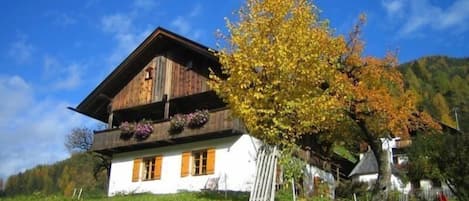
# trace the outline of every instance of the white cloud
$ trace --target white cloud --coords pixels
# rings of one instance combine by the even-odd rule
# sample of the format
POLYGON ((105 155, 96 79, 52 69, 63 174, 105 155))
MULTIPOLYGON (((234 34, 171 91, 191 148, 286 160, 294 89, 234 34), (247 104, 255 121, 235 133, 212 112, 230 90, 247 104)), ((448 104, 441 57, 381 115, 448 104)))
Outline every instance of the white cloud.
POLYGON ((113 15, 105 16, 101 19, 101 23, 103 31, 113 33, 125 33, 129 32, 132 28, 132 18, 123 14, 115 14, 113 15))
POLYGON ((16 116, 27 110, 23 105, 28 105, 32 103, 32 99, 30 86, 19 76, 12 76, 10 77, 0 76, 0 97, 2 97, 2 104, 0 104, 0 127, 4 127, 8 126, 9 118, 12 116, 16 116))
POLYGON ((196 4, 190 11, 187 16, 178 16, 173 20, 172 20, 170 25, 175 29, 177 33, 184 35, 190 38, 191 39, 195 39, 195 40, 199 39, 202 35, 204 31, 200 29, 193 27, 192 22, 202 11, 202 7, 200 4, 196 4))
POLYGON ((80 85, 82 81, 81 76, 82 72, 80 66, 77 64, 72 64, 70 65, 64 69, 64 73, 61 76, 53 85, 54 89, 73 89, 79 86, 80 85))
POLYGON ((386 1, 382 1, 382 5, 385 9, 389 16, 393 17, 400 16, 402 12, 403 4, 402 0, 384 0, 386 1))
POLYGON ((182 16, 179 16, 171 22, 171 25, 177 29, 177 33, 178 32, 181 34, 186 34, 191 30, 191 26, 187 18, 186 18, 182 16))
POLYGON ((49 55, 45 55, 43 61, 43 77, 49 84, 49 89, 62 90, 69 90, 74 89, 82 84, 82 74, 86 67, 85 65, 81 65, 76 63, 73 63, 66 65, 61 62, 56 58, 49 55))
POLYGON ((400 36, 409 36, 417 34, 422 34, 422 29, 428 28, 433 30, 442 31, 449 31, 459 33, 467 31, 469 28, 469 0, 455 0, 449 6, 445 8, 435 4, 428 0, 414 0, 410 1, 406 0, 386 0, 381 2, 389 17, 397 17, 401 20, 406 20, 401 22, 402 24, 399 29, 400 36))
POLYGON ((107 33, 112 34, 115 41, 117 41, 117 46, 110 55, 109 60, 112 66, 116 65, 126 57, 131 51, 135 49, 140 42, 150 33, 151 33, 150 29, 145 30, 140 32, 134 27, 133 22, 133 17, 129 15, 120 13, 111 15, 104 16, 101 21, 102 30, 107 33))
POLYGON ((12 43, 11 42, 10 48, 8 52, 8 55, 18 63, 22 64, 30 62, 32 58, 32 56, 34 49, 33 45, 27 42, 25 38, 26 37, 20 37, 22 38, 18 40, 12 43))
POLYGON ((5 178, 9 175, 20 172, 39 164, 51 163, 69 156, 64 146, 65 135, 73 128, 79 126, 91 125, 90 120, 86 119, 80 115, 67 110, 66 107, 72 105, 66 102, 48 99, 40 100, 35 97, 34 88, 21 77, 15 76, 0 75, 0 97, 2 97, 2 104, 0 104, 0 164, 2 164, 2 168, 0 168, 0 178, 5 178))
POLYGON ((188 16, 192 18, 195 17, 199 16, 202 11, 202 7, 201 4, 196 4, 189 13, 189 15, 188 16))
POLYGON ((438 28, 444 29, 446 28, 455 27, 459 27, 465 30, 468 28, 469 24, 469 0, 459 0, 455 2, 441 15, 440 23, 438 28))
POLYGON ((43 66, 43 76, 46 77, 50 77, 55 75, 57 70, 60 66, 60 64, 58 60, 56 58, 49 55, 45 55, 44 57, 43 66))

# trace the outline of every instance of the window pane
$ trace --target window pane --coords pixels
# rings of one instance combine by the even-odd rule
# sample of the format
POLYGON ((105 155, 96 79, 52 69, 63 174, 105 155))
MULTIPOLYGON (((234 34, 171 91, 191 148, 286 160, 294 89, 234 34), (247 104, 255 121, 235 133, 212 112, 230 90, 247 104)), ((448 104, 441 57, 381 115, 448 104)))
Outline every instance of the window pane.
POLYGON ((192 153, 193 159, 193 165, 192 169, 193 171, 193 175, 203 175, 207 174, 207 162, 208 164, 207 158, 207 154, 208 156, 207 150, 203 150, 199 151, 195 151, 192 153))

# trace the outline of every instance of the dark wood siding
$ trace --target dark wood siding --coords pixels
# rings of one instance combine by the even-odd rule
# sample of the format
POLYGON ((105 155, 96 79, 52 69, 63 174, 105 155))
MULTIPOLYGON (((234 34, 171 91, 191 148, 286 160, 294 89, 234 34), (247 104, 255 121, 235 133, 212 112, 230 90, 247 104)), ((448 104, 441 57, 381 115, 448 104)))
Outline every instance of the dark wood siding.
POLYGON ((171 93, 171 97, 173 98, 185 96, 202 92, 207 91, 207 78, 195 72, 194 70, 187 67, 176 62, 172 62, 172 72, 171 93))
POLYGON ((155 102, 162 101, 165 93, 166 70, 166 58, 162 56, 159 56, 155 58, 155 67, 154 80, 153 99, 155 102))
POLYGON ((142 69, 113 99, 112 107, 113 111, 142 105, 162 101, 165 94, 170 98, 176 98, 196 94, 208 91, 207 78, 203 76, 192 68, 185 67, 188 64, 182 64, 164 56, 157 56, 142 69), (151 79, 146 79, 146 74, 149 69, 151 74, 151 79))
POLYGON ((128 84, 114 97, 112 104, 112 109, 117 110, 136 106, 151 103, 152 101, 152 92, 154 81, 154 76, 149 79, 145 78, 147 71, 151 69, 151 72, 154 72, 155 66, 155 59, 154 59, 148 63, 128 84))

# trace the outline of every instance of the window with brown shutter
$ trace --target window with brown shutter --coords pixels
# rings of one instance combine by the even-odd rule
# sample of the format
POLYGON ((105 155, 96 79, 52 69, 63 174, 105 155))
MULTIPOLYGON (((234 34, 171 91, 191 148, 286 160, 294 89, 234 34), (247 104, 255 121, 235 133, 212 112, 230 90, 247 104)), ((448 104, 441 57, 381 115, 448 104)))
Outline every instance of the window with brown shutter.
POLYGON ((139 181, 140 173, 140 164, 142 163, 142 159, 141 158, 138 158, 134 159, 133 167, 132 178, 132 182, 137 182, 139 181))
POLYGON ((215 150, 214 148, 210 148, 208 149, 200 150, 192 152, 192 175, 194 176, 203 175, 214 174, 215 162, 215 150))
POLYGON ((142 179, 144 181, 160 179, 161 175, 162 156, 160 154, 159 156, 144 158, 143 161, 142 179))
POLYGON ((144 181, 153 180, 157 180, 161 178, 162 162, 163 158, 161 155, 157 155, 159 156, 144 158, 138 158, 134 159, 132 178, 132 182, 137 182, 140 180, 144 181))
POLYGON ((162 166, 163 158, 161 155, 155 157, 155 169, 154 173, 153 178, 154 179, 158 180, 161 179, 162 166))
POLYGON ((207 173, 207 157, 208 155, 207 150, 200 150, 198 151, 193 151, 192 154, 192 175, 196 176, 199 175, 206 175, 207 173))
POLYGON ((207 150, 207 174, 214 174, 215 170, 215 148, 211 148, 207 150))
POLYGON ((182 153, 181 168, 181 177, 185 177, 189 175, 189 166, 190 162, 191 152, 187 151, 182 153))

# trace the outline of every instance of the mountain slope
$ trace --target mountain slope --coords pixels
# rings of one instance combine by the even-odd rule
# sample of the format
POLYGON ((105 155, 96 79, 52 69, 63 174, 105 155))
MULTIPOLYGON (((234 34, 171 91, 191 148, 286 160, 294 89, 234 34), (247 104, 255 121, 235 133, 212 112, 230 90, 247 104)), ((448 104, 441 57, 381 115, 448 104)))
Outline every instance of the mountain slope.
POLYGON ((91 153, 78 153, 73 155, 69 158, 51 165, 40 165, 15 175, 10 176, 7 181, 4 189, 7 196, 24 195, 30 195, 34 193, 38 193, 46 195, 55 194, 68 196, 72 195, 75 188, 78 189, 82 188, 87 195, 104 195, 107 183, 105 171, 100 172, 95 179, 93 174, 94 170, 100 163, 100 159, 91 153))
POLYGON ((457 127, 455 110, 457 111, 459 126, 462 131, 469 132, 469 58, 452 58, 444 56, 430 56, 421 58, 417 60, 402 64, 399 69, 403 74, 408 87, 416 91, 418 95, 418 104, 419 108, 428 112, 435 118, 453 127, 457 127))

